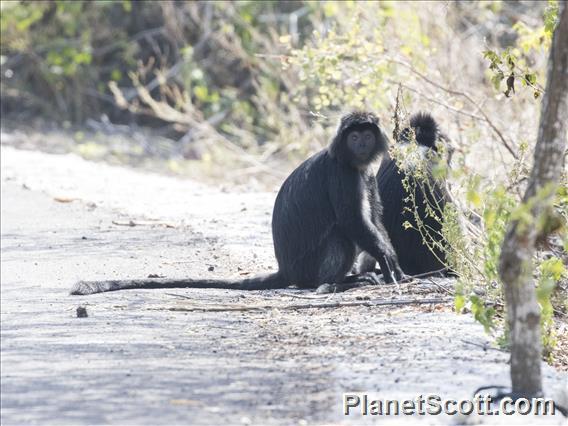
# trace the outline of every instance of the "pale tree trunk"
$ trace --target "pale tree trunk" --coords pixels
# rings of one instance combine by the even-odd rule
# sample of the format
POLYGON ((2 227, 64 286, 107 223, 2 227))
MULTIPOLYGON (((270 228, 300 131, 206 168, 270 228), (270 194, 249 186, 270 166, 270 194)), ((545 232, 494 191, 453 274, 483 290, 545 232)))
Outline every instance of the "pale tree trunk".
POLYGON ((559 1, 559 21, 553 37, 548 64, 546 92, 543 96, 538 135, 534 156, 534 163, 527 190, 523 198, 523 204, 530 207, 532 219, 530 224, 513 222, 509 225, 502 248, 499 269, 501 279, 504 284, 507 314, 511 343, 511 376, 513 393, 530 396, 542 394, 540 309, 537 302, 533 278, 533 257, 535 250, 535 243, 540 231, 538 227, 539 221, 550 207, 563 169, 568 127, 568 8, 564 1, 559 1))

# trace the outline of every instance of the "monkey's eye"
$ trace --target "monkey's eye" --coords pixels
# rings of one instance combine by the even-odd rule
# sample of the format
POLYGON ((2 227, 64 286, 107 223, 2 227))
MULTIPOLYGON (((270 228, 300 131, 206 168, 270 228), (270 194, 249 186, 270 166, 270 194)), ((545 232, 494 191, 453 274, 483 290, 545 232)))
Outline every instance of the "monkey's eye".
POLYGON ((369 142, 370 140, 371 142, 372 136, 372 135, 368 133, 366 134, 365 135, 365 141, 369 142))
POLYGON ((358 139, 358 135, 355 133, 351 133, 349 137, 352 141, 357 141, 358 139))

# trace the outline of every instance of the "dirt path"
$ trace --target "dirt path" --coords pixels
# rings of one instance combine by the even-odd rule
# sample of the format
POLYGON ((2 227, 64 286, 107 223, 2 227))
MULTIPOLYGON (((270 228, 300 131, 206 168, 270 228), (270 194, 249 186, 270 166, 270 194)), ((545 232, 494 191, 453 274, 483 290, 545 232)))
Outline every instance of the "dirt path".
MULTIPOLYGON (((150 425, 205 424, 292 424, 365 423, 376 419, 342 415, 343 392, 366 391, 384 398, 413 398, 420 394, 436 393, 443 398, 467 398, 477 387, 489 384, 508 384, 508 354, 487 347, 489 342, 481 327, 468 316, 453 315, 450 303, 415 307, 360 306, 328 309, 287 310, 285 305, 313 302, 304 298, 310 294, 294 290, 255 292, 212 290, 128 291, 81 297, 67 295, 74 280, 157 274, 171 276, 237 276, 275 268, 270 235, 270 215, 275 193, 235 194, 192 182, 84 161, 74 156, 59 156, 2 147, 1 378, 2 424, 146 424, 150 425), (195 306, 251 307, 261 304, 282 307, 278 309, 218 312, 182 311, 195 306), (79 304, 87 307, 89 318, 76 318, 75 311, 79 304)), ((367 288, 332 297, 331 302, 387 298, 445 297, 431 292, 433 287, 405 286, 399 296, 393 288, 367 288)), ((568 377, 544 365, 546 390, 556 394, 567 386, 568 377)), ((422 418, 429 423, 452 423, 457 418, 422 418)), ((562 419, 546 418, 544 422, 562 424, 562 419)), ((397 422, 405 418, 378 419, 397 422)))

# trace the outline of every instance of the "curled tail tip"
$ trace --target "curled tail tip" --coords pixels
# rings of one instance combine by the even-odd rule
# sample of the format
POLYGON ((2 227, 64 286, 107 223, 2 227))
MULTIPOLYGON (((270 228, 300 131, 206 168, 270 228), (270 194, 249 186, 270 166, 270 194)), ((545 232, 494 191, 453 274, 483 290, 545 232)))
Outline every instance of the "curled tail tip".
POLYGON ((96 285, 87 281, 77 281, 73 286, 70 292, 70 295, 87 295, 91 294, 96 293, 99 291, 96 285))

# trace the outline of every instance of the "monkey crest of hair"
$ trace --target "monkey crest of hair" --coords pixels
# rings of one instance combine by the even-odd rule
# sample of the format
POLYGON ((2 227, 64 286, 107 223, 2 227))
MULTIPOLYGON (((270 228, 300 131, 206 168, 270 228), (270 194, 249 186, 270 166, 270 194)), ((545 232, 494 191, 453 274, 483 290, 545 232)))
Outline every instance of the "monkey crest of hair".
POLYGON ((354 111, 341 118, 336 134, 329 148, 329 153, 332 158, 336 158, 341 162, 357 167, 361 166, 365 166, 375 161, 380 154, 386 152, 388 143, 387 139, 380 127, 379 122, 379 118, 374 114, 370 112, 360 111, 354 111), (375 136, 376 143, 374 149, 368 157, 362 162, 356 159, 349 151, 345 139, 350 130, 364 130, 366 129, 372 130, 375 136))
MULTIPOLYGON (((422 146, 430 148, 437 151, 436 143, 439 133, 438 125, 434 119, 430 114, 424 112, 420 112, 413 115, 410 119, 410 127, 414 130, 417 143, 422 146)), ((404 142, 410 142, 410 128, 406 128, 401 132, 400 140, 404 142)))

